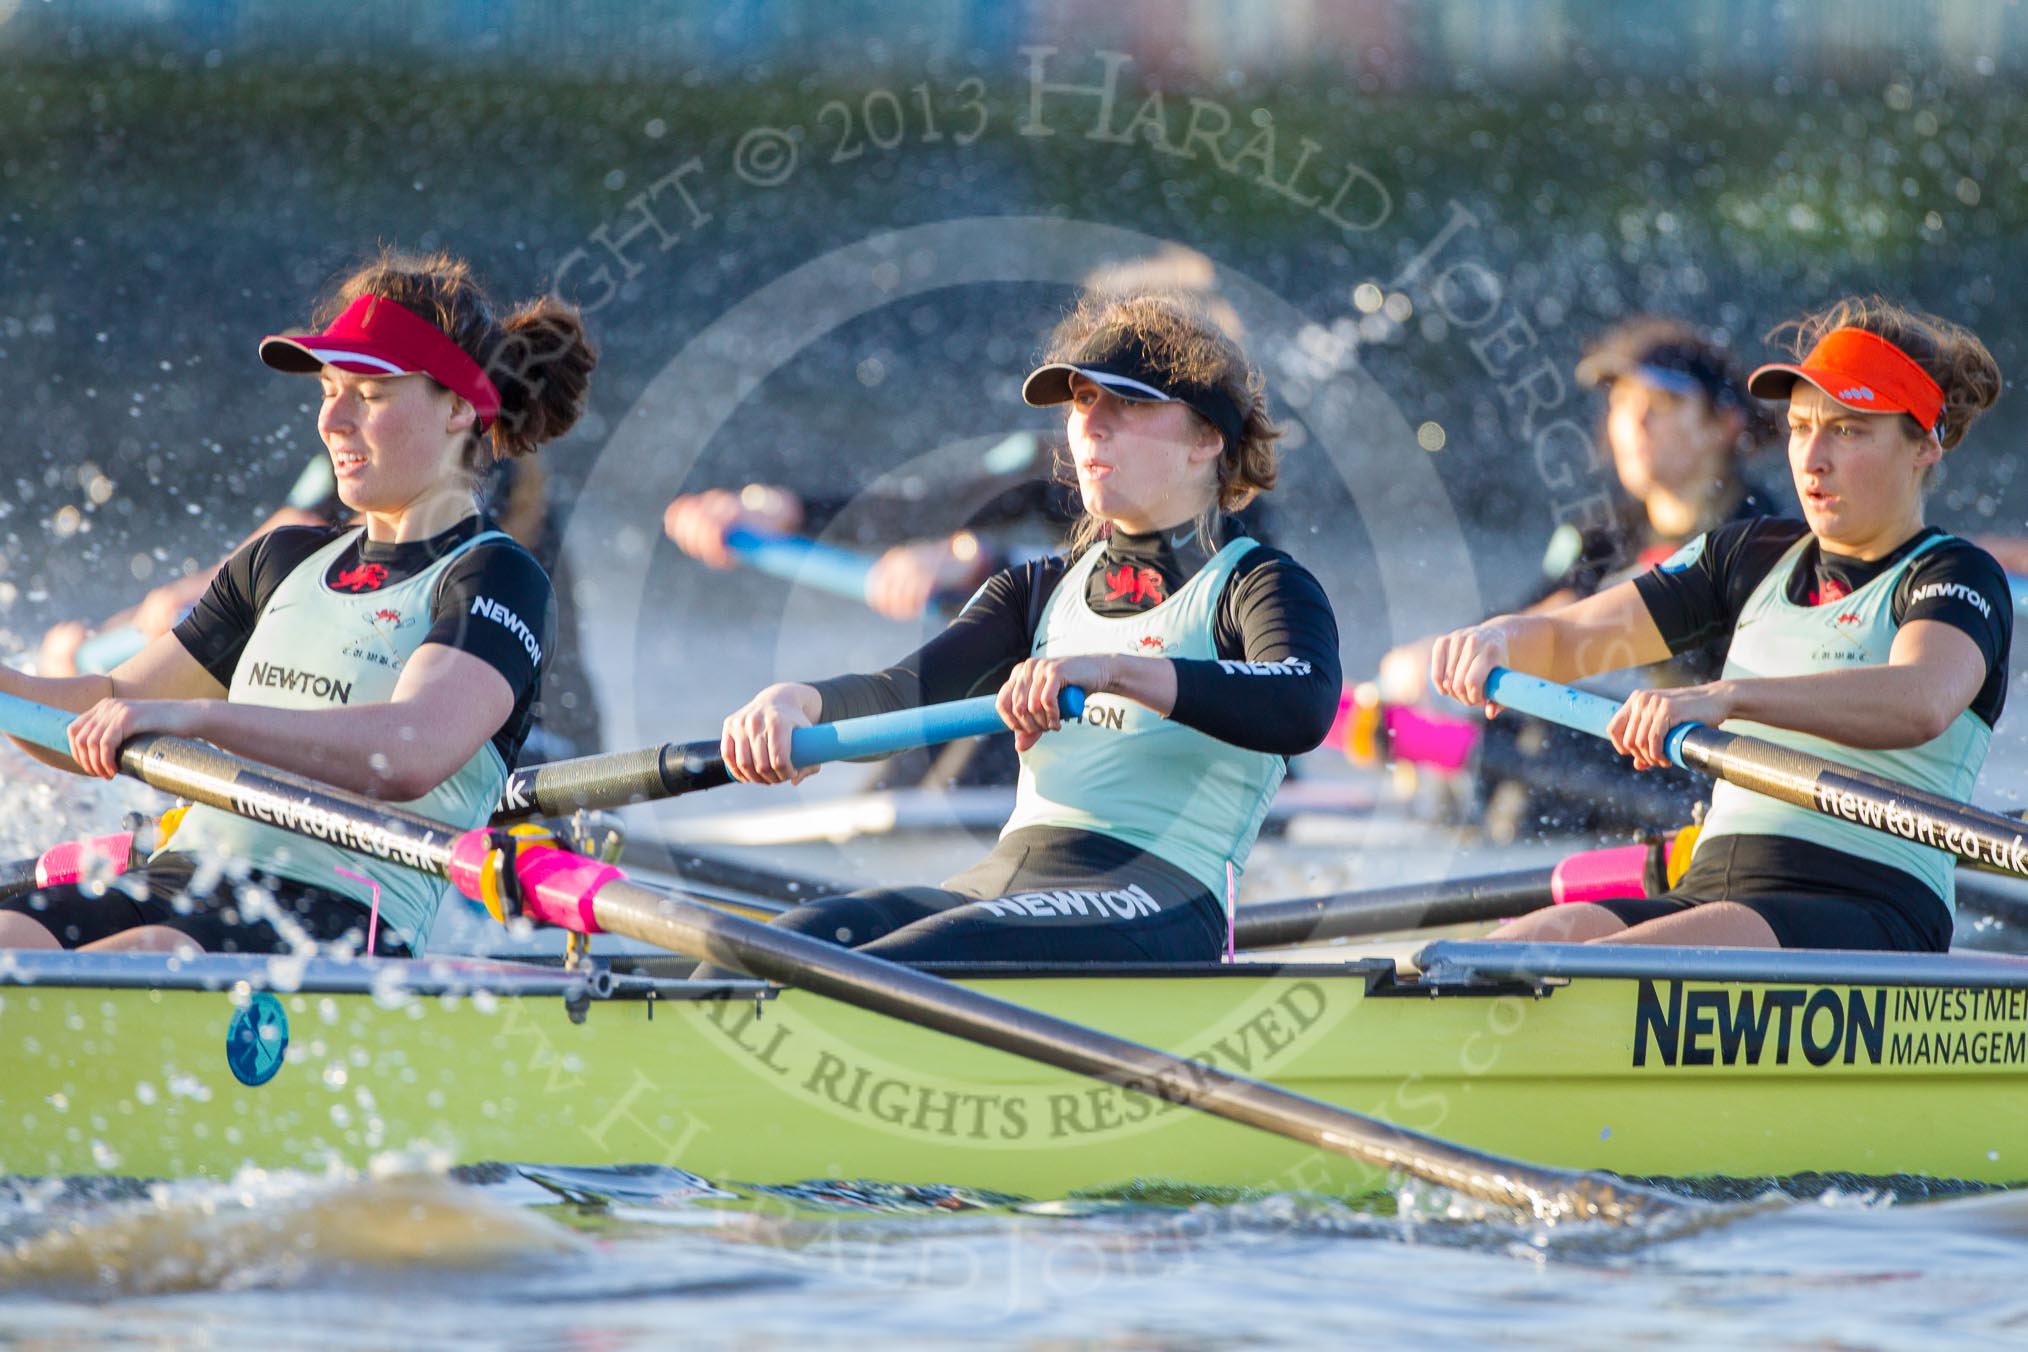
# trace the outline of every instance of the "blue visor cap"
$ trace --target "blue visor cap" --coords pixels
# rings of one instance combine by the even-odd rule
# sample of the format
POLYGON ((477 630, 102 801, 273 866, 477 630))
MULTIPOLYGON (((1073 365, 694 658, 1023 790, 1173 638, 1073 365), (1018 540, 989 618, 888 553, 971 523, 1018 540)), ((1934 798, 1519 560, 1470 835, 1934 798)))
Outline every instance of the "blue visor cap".
POLYGON ((1630 358, 1623 354, 1600 353, 1587 356, 1577 367, 1578 382, 1596 388, 1629 376, 1653 387, 1681 395, 1701 394, 1713 408, 1745 410, 1753 405, 1738 375, 1727 367, 1723 356, 1701 344, 1663 341, 1630 358))
POLYGON ((1165 363, 1157 361, 1135 333, 1113 330, 1093 334, 1072 359, 1042 365, 1030 373, 1022 387, 1022 399, 1031 406, 1046 407, 1070 401, 1072 375, 1082 375, 1120 398, 1136 402, 1181 402, 1203 416, 1222 433, 1228 450, 1239 445, 1245 419, 1238 405, 1222 388, 1175 379, 1165 363))

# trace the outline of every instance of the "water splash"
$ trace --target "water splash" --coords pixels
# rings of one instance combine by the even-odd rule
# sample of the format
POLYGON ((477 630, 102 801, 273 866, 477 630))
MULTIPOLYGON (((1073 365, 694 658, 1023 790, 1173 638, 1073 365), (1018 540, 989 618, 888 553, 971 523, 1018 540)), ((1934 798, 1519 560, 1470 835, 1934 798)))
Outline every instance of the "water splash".
POLYGON ((538 1213, 506 1204, 436 1173, 399 1173, 382 1176, 278 1174, 250 1171, 226 1183, 81 1184, 76 1182, 18 1187, 3 1233, 12 1232, 0 1259, 0 1291, 30 1290, 107 1299, 173 1292, 290 1287, 360 1270, 403 1273, 486 1269, 576 1251, 583 1242, 538 1213))

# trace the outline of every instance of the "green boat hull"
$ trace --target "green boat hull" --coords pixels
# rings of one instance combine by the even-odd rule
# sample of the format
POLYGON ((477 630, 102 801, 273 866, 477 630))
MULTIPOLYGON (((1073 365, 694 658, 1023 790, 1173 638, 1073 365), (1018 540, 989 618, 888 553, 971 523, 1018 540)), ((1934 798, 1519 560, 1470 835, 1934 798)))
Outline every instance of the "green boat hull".
MULTIPOLYGON (((364 1168, 390 1158, 433 1164, 671 1165, 724 1182, 775 1185, 827 1177, 955 1185, 1042 1199, 1158 1181, 1218 1189, 1364 1194, 1386 1180, 1355 1162, 809 995, 740 983, 700 986, 647 972, 598 983, 520 964, 278 963, 215 957, 177 967, 156 958, 21 955, 0 974, 0 1033, 11 1052, 0 1094, 0 1168, 13 1175, 228 1176, 242 1169, 364 1168)), ((1243 1072, 1391 1122, 1534 1163, 1643 1176, 1778 1177, 1811 1172, 2010 1183, 2028 1179, 2028 989, 1952 969, 1940 981, 1478 975, 1418 982, 1377 961, 1333 966, 966 975, 993 995, 1243 1072)))

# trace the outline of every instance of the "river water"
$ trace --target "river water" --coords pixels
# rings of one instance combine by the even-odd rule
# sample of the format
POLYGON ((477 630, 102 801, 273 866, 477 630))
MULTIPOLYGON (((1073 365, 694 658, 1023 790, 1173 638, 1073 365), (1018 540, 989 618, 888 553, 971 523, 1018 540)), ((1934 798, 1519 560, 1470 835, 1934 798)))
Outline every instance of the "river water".
POLYGON ((2028 1312, 2019 1277, 2028 1248, 2028 1196, 2010 1192, 1898 1203, 1878 1193, 1828 1190, 1814 1197, 1714 1207, 1708 1225, 1672 1238, 1595 1229, 1531 1230, 1410 1190, 1366 1208, 1284 1195, 1225 1205, 1088 1204, 1008 1210, 854 1210, 785 1214, 778 1204, 720 1197, 681 1175, 606 1180, 617 1195, 568 1201, 518 1175, 480 1183, 423 1175, 360 1180, 270 1176, 159 1187, 153 1195, 93 1200, 74 1188, 15 1186, 3 1194, 0 1337, 17 1346, 279 1347, 605 1349, 683 1345, 766 1347, 824 1344, 1161 1347, 1453 1344, 1469 1340, 1566 1347, 1771 1345, 1816 1347, 2019 1346, 2028 1312))

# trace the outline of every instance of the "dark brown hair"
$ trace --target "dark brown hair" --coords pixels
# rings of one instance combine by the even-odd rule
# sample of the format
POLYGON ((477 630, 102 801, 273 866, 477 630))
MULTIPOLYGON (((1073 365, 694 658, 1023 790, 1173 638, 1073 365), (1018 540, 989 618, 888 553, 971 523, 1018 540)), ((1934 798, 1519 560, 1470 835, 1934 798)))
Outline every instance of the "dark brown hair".
MULTIPOLYGON (((1827 333, 1840 328, 1857 328, 1877 335, 1895 345, 1932 377, 1943 390, 1945 405, 1938 435, 1945 450, 1956 447, 1974 422, 1999 398, 2003 384, 2001 372, 1987 347, 1969 328, 1874 295, 1841 299, 1821 309, 1777 326, 1767 336, 1770 343, 1785 347, 1800 361, 1827 333)), ((1904 415, 1904 422, 1914 438, 1928 434, 1913 417, 1904 415)))
POLYGON ((486 372, 501 396, 501 409, 488 434, 472 433, 465 455, 465 467, 477 474, 491 461, 524 456, 567 432, 582 414, 598 353, 576 308, 550 294, 525 301, 502 316, 474 276, 468 262, 445 253, 411 254, 389 249, 344 276, 315 312, 312 323, 321 330, 362 294, 388 299, 434 323, 486 372))
MULTIPOLYGON (((1276 441, 1282 432, 1268 412, 1265 377, 1194 295, 1172 291, 1122 292, 1087 290, 1052 332, 1041 364, 1076 363, 1084 353, 1110 347, 1121 332, 1132 335, 1174 383, 1216 388, 1232 401, 1242 417, 1237 436, 1226 436, 1217 464, 1217 495, 1206 516, 1241 510, 1258 494, 1273 490, 1278 473, 1276 441)), ((1104 534, 1104 524, 1087 514, 1070 533, 1070 552, 1074 554, 1104 534)), ((1211 520, 1202 520, 1205 540, 1212 540, 1211 520)))

